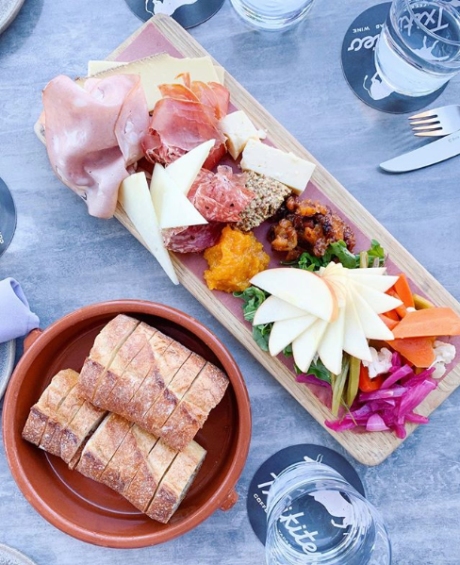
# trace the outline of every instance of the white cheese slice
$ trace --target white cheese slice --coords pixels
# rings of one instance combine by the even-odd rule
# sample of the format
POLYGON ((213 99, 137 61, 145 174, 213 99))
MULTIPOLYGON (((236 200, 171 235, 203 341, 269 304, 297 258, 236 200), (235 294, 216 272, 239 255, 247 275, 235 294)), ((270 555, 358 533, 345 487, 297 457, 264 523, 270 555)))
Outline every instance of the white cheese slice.
POLYGON ((250 170, 274 179, 286 185, 294 190, 297 194, 301 194, 305 189, 312 175, 316 165, 303 159, 302 159, 291 153, 287 153, 255 140, 250 139, 246 145, 243 154, 242 160, 240 165, 243 170, 250 170))
MULTIPOLYGON (((219 78, 212 61, 211 57, 191 58, 185 58, 181 59, 172 57, 167 54, 161 54, 156 56, 152 56, 106 70, 95 75, 96 78, 104 78, 110 76, 121 74, 132 74, 140 76, 145 93, 149 110, 152 111, 157 101, 162 98, 158 85, 164 84, 183 83, 182 79, 177 77, 183 73, 190 73, 191 80, 207 82, 220 82, 219 78)), ((81 83, 85 81, 85 78, 80 78, 77 82, 81 83)))
POLYGON ((217 75, 218 77, 218 82, 223 85, 224 85, 225 81, 225 69, 222 67, 218 65, 215 65, 214 67, 217 75))
POLYGON ((211 150, 215 143, 215 140, 210 140, 199 145, 175 161, 170 165, 167 168, 168 175, 173 179, 176 187, 186 196, 207 158, 211 150))
POLYGON ((220 130, 226 138, 226 144, 228 151, 235 161, 243 151, 250 138, 259 142, 260 137, 259 132, 244 111, 237 111, 229 114, 220 120, 219 125, 220 130))
POLYGON ((208 223, 188 199, 181 190, 179 190, 167 172, 160 164, 156 164, 155 166, 151 184, 151 195, 153 204, 162 229, 166 229, 180 227, 186 227, 194 225, 200 225, 208 223))
POLYGON ((134 226, 139 233, 146 245, 174 284, 179 284, 169 253, 165 247, 150 194, 148 185, 145 173, 141 172, 132 175, 125 179, 120 186, 119 195, 119 202, 134 226))
POLYGON ((90 60, 88 63, 88 70, 87 75, 90 76, 103 72, 107 70, 115 68, 127 64, 123 62, 114 61, 100 60, 90 60))

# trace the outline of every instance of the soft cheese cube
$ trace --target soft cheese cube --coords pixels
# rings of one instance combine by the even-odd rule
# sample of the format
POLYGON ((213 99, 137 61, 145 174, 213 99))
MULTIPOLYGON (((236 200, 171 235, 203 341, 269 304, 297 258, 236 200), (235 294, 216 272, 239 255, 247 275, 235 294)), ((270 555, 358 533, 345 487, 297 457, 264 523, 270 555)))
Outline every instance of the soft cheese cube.
POLYGON ((287 153, 250 138, 247 143, 243 152, 241 167, 244 170, 250 170, 274 179, 286 185, 298 194, 302 193, 305 189, 312 175, 316 165, 298 157, 291 153, 287 153))
POLYGON ((232 157, 236 160, 244 149, 248 141, 251 139, 258 141, 260 137, 259 132, 244 111, 237 111, 229 114, 220 120, 219 124, 219 128, 226 138, 226 144, 228 151, 232 157))

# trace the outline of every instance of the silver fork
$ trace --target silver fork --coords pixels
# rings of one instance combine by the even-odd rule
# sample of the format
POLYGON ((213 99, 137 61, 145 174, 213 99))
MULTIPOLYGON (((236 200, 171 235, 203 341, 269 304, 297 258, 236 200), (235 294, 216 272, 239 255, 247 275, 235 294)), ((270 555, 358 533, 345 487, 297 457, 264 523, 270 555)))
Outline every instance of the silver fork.
POLYGON ((414 135, 420 137, 440 137, 445 136, 460 130, 460 105, 451 105, 429 110, 415 115, 408 118, 413 131, 414 135))

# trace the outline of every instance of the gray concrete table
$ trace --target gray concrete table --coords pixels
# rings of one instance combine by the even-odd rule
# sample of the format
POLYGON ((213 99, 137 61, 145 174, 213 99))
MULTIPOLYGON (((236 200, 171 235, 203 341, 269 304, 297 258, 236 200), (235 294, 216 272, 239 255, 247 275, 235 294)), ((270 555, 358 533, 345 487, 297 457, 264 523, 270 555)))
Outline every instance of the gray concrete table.
MULTIPOLYGON (((14 243, 0 261, 0 279, 10 275, 21 282, 44 327, 69 312, 86 304, 117 298, 139 298, 168 304, 187 312, 211 328, 231 350, 244 373, 251 398, 254 420, 253 439, 247 466, 237 487, 241 499, 231 513, 218 512, 194 531, 166 545, 135 551, 110 550, 86 545, 54 529, 31 508, 14 484, 0 447, 0 541, 22 550, 40 565, 112 565, 189 562, 194 565, 263 563, 263 548, 250 529, 244 503, 249 482, 260 463, 282 447, 301 442, 318 443, 343 452, 339 445, 303 410, 217 321, 183 288, 173 288, 150 256, 116 221, 101 221, 89 216, 83 203, 54 177, 41 144, 31 130, 40 110, 40 92, 46 82, 62 71, 72 76, 84 74, 88 59, 103 58, 140 25, 122 0, 28 0, 15 23, 0 38, 0 174, 13 191, 20 217, 14 243)), ((236 16, 228 2, 216 17, 191 32, 212 54, 366 206, 455 297, 460 298, 459 160, 454 160, 420 172, 402 176, 385 176, 377 170, 378 163, 416 145, 403 117, 379 113, 363 105, 348 88, 342 76, 339 53, 344 32, 357 14, 375 2, 368 0, 318 0, 309 20, 286 34, 265 35, 247 28, 236 16)), ((415 432, 393 456, 376 469, 355 465, 365 483, 369 498, 381 509, 388 525, 394 547, 395 565, 452 565, 460 563, 460 444, 458 440, 460 392, 456 392, 434 413, 430 425, 415 432)), ((460 81, 450 85, 439 101, 443 104, 459 102, 460 81)))

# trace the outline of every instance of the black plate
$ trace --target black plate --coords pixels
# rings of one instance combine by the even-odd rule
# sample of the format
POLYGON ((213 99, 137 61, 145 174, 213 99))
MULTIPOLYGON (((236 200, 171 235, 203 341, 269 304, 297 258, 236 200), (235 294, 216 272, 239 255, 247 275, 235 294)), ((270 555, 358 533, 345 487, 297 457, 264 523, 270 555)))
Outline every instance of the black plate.
POLYGON ((181 25, 187 29, 198 25, 206 21, 217 13, 223 5, 224 0, 126 0, 127 4, 134 14, 144 21, 150 19, 153 15, 164 14, 171 16, 181 25))
POLYGON ((0 177, 0 256, 6 251, 12 240, 16 228, 17 218, 16 208, 10 191, 4 181, 0 177))

